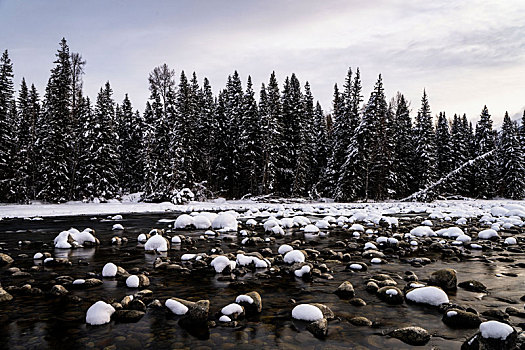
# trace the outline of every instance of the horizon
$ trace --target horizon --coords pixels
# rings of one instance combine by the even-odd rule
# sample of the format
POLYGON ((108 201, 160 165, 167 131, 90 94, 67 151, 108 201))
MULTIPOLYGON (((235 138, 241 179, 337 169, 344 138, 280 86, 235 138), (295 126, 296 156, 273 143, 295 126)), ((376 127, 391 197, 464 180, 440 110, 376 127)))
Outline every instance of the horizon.
POLYGON ((204 77, 208 78, 215 94, 224 87, 228 76, 237 69, 245 87, 247 76, 251 75, 257 95, 262 82, 267 83, 271 72, 275 71, 281 89, 286 76, 295 73, 303 86, 309 80, 315 99, 320 102, 326 114, 330 112, 334 83, 342 88, 348 68, 361 70, 364 99, 366 103, 378 75, 382 74, 388 100, 399 90, 411 103, 412 117, 419 107, 423 89, 427 90, 433 117, 443 110, 450 119, 455 114, 466 114, 470 121, 476 122, 484 105, 488 107, 496 126, 500 125, 505 111, 515 119, 521 118, 525 104, 519 95, 525 84, 520 78, 525 72, 525 26, 515 24, 525 9, 525 4, 515 0, 500 4, 494 1, 471 1, 467 4, 457 4, 447 0, 424 5, 415 1, 378 1, 374 5, 357 2, 331 1, 322 5, 312 1, 249 3, 234 1, 226 3, 180 1, 176 3, 157 1, 154 8, 137 1, 73 3, 61 0, 44 2, 2 0, 0 4, 0 30, 6 34, 1 50, 8 49, 14 68, 16 90, 24 76, 28 84, 34 83, 42 97, 60 39, 65 36, 72 52, 79 52, 85 60, 84 92, 93 99, 105 81, 110 81, 118 104, 127 92, 135 108, 142 112, 149 95, 147 77, 154 67, 165 63, 179 75, 183 69, 188 75, 195 71, 201 85, 204 77), (55 14, 59 9, 63 15, 58 18, 55 14))

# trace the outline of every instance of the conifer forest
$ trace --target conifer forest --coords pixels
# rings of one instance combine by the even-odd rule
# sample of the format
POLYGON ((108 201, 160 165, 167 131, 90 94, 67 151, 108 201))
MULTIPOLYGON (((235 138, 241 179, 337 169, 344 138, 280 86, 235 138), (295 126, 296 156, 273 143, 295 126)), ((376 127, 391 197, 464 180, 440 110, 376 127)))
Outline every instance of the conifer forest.
POLYGON ((45 91, 39 91, 26 76, 19 86, 14 86, 14 65, 7 50, 3 52, 0 62, 0 202, 25 203, 35 200, 57 203, 73 200, 93 201, 120 198, 123 194, 141 192, 143 201, 179 201, 184 190, 189 190, 199 199, 222 197, 233 199, 267 196, 312 198, 332 198, 339 202, 469 197, 523 199, 525 194, 525 112, 521 121, 513 121, 506 113, 501 128, 497 129, 487 106, 480 106, 480 117, 433 111, 423 87, 421 101, 408 101, 401 93, 386 97, 380 73, 370 96, 364 96, 359 67, 349 67, 343 86, 334 85, 332 106, 321 106, 312 94, 309 83, 294 74, 279 82, 273 72, 262 86, 253 86, 250 76, 243 82, 236 70, 228 77, 226 86, 215 94, 208 79, 189 72, 177 72, 165 64, 154 67, 148 77, 150 95, 144 110, 138 111, 127 93, 122 101, 115 98, 109 80, 94 97, 83 93, 83 78, 86 61, 79 53, 70 52, 66 39, 61 39, 45 91))

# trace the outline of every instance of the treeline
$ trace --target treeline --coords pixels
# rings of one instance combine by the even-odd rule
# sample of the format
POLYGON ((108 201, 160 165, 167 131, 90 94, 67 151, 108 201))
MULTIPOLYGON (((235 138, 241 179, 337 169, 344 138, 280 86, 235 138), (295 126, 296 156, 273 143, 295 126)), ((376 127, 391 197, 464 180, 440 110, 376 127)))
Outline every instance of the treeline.
POLYGON ((154 69, 149 76, 150 97, 142 114, 134 109, 128 96, 120 103, 115 102, 109 81, 100 90, 94 102, 84 95, 82 83, 85 62, 79 53, 71 53, 64 38, 60 44, 43 97, 23 79, 15 97, 13 66, 6 49, 0 60, 0 201, 26 203, 33 198, 52 202, 117 198, 125 193, 144 192, 143 199, 154 201, 173 200, 182 188, 189 188, 200 198, 220 195, 229 198, 264 195, 276 195, 286 197, 330 197, 340 201, 398 199, 424 188, 470 160, 493 150, 490 156, 457 174, 440 188, 440 193, 485 198, 500 196, 511 198, 525 198, 525 113, 520 127, 506 114, 501 132, 494 130, 488 109, 484 107, 475 128, 465 115, 448 119, 444 112, 440 112, 435 123, 425 91, 414 121, 410 117, 410 104, 400 92, 388 102, 380 75, 368 100, 364 101, 359 70, 349 70, 342 90, 335 84, 332 112, 326 115, 312 94, 309 83, 302 84, 294 74, 286 78, 281 88, 273 72, 268 82, 256 92, 249 76, 244 88, 237 71, 228 77, 226 87, 215 96, 207 78, 200 83, 195 73, 189 76, 182 72, 176 81, 175 72, 165 64, 154 69))

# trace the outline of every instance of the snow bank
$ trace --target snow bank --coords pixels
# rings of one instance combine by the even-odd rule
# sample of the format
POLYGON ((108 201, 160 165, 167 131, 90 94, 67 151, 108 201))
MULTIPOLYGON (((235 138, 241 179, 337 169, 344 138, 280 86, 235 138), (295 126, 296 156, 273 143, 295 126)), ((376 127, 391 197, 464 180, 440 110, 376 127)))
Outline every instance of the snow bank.
POLYGON ((417 288, 407 293, 406 296, 407 299, 413 302, 435 306, 438 306, 444 303, 448 303, 449 301, 447 294, 441 289, 436 287, 430 286, 425 287, 417 288))
POLYGON ((110 305, 102 301, 98 301, 90 307, 87 311, 86 318, 86 323, 93 325, 100 325, 108 323, 111 321, 111 316, 116 310, 110 305))
POLYGON ((306 321, 315 321, 319 320, 323 318, 323 314, 319 308, 313 305, 307 304, 301 304, 294 307, 292 311, 292 316, 294 319, 306 321))

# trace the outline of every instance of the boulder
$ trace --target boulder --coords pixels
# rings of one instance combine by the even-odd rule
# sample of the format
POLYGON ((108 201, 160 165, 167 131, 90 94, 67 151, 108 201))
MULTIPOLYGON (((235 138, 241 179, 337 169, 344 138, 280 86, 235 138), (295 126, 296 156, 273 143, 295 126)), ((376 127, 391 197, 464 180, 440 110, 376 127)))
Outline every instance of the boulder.
POLYGON ((446 325, 452 328, 456 328, 460 329, 467 328, 476 328, 481 324, 481 319, 478 315, 474 313, 452 308, 447 310, 444 314, 442 320, 446 325))
POLYGON ((3 266, 9 265, 10 264, 14 261, 9 255, 2 253, 0 253, 0 267, 3 266))
POLYGON ((402 304, 404 300, 404 296, 402 291, 399 288, 391 286, 387 286, 380 288, 377 292, 377 296, 383 301, 387 302, 388 304, 395 305, 402 304))
POLYGON ((410 345, 418 346, 425 345, 430 340, 431 336, 428 331, 420 327, 411 326, 413 327, 408 327, 397 329, 389 333, 390 336, 398 339, 410 345))
POLYGON ((112 318, 116 321, 124 323, 128 323, 135 322, 139 321, 145 314, 145 312, 136 310, 117 310, 112 316, 112 318))
POLYGON ((456 271, 452 269, 444 269, 433 272, 430 277, 429 284, 440 287, 444 290, 453 290, 457 289, 457 280, 456 271))
POLYGON ((325 338, 328 333, 328 322, 326 318, 323 318, 316 321, 309 323, 306 327, 306 329, 312 333, 315 337, 320 338, 325 338))
POLYGON ((354 297, 355 293, 353 285, 348 281, 344 281, 337 289, 334 293, 338 296, 343 299, 350 299, 354 297))

